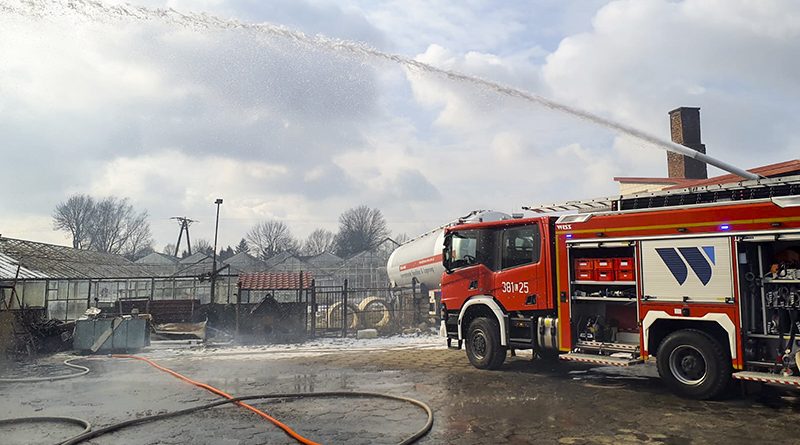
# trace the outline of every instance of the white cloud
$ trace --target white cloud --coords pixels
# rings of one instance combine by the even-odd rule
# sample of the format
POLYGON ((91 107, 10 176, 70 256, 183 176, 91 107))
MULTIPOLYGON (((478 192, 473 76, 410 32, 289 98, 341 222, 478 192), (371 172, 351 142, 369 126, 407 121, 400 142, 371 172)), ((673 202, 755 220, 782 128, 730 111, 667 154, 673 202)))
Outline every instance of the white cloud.
POLYGON ((596 14, 592 31, 565 38, 543 68, 544 77, 555 97, 657 134, 665 134, 665 112, 679 106, 698 106, 702 108, 704 138, 710 154, 747 167, 784 160, 795 155, 797 147, 791 145, 779 128, 797 123, 797 114, 788 112, 800 94, 800 63, 794 55, 800 51, 800 20, 791 20, 800 14, 800 5, 795 2, 779 2, 780 6, 763 2, 690 0, 679 2, 660 0, 635 1, 619 0, 608 4, 596 14), (751 157, 754 146, 763 149, 764 156, 758 159, 751 157))
MULTIPOLYGON (((664 175, 665 154, 638 141, 487 89, 381 63, 374 64, 245 30, 215 30, 117 18, 109 24, 56 8, 54 17, 34 18, 0 12, 0 129, 3 160, 21 173, 0 176, 0 199, 9 209, 0 228, 5 235, 53 241, 48 215, 56 203, 77 192, 123 195, 150 211, 159 245, 172 241, 177 227, 168 218, 181 213, 201 220, 195 236, 211 237, 214 199, 223 196, 222 244, 235 243, 253 223, 265 218, 282 218, 301 236, 320 226, 335 230, 340 211, 364 203, 382 209, 394 230, 417 234, 476 207, 513 211, 524 205, 610 194, 617 189, 610 177, 664 175)), ((208 11, 248 22, 274 21, 306 32, 367 41, 428 63, 551 97, 664 137, 668 135, 667 110, 683 105, 702 107, 704 140, 711 154, 747 167, 796 157, 799 140, 796 107, 800 93, 800 64, 794 55, 800 50, 800 10, 794 2, 625 0, 572 2, 535 0, 520 4, 478 0, 467 2, 282 0, 277 4, 240 0, 224 1, 146 0, 149 5, 208 11)))

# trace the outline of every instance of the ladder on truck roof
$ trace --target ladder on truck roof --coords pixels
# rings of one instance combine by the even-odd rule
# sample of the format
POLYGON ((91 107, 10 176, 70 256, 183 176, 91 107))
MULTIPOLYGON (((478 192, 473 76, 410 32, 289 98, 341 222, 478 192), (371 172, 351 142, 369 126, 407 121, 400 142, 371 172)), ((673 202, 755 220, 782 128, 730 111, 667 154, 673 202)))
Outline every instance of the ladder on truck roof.
POLYGON ((800 175, 783 177, 748 180, 732 183, 701 186, 672 190, 665 190, 578 201, 569 201, 561 203, 529 207, 523 207, 524 210, 542 214, 547 213, 577 212, 584 213, 631 210, 683 206, 721 202, 743 201, 785 196, 800 195, 800 175))

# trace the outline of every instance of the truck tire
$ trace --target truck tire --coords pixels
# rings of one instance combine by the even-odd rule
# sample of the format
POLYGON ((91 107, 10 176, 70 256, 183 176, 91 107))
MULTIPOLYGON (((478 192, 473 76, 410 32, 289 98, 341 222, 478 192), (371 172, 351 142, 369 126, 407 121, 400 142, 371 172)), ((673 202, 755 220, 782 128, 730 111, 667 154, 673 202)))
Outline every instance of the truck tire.
POLYGON ((708 334, 702 331, 694 329, 685 329, 674 332, 666 337, 661 343, 657 352, 657 368, 662 380, 669 388, 679 395, 694 399, 710 399, 719 395, 727 386, 731 379, 731 359, 727 350, 716 340, 708 334))
POLYGON ((500 367, 506 359, 507 347, 501 345, 499 327, 497 322, 494 318, 478 317, 471 321, 469 325, 467 335, 465 339, 465 347, 468 358, 471 364, 477 368, 482 369, 496 369, 500 367))

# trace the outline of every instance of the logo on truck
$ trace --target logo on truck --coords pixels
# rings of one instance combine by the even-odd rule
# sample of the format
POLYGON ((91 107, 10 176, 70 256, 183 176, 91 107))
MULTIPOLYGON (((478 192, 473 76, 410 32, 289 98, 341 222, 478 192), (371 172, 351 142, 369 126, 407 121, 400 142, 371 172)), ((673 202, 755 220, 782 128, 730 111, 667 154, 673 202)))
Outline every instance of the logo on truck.
POLYGON ((714 246, 703 246, 699 248, 695 247, 661 248, 655 249, 663 262, 680 285, 684 284, 688 276, 688 265, 704 286, 710 282, 713 272, 712 267, 715 263, 715 251, 714 246))

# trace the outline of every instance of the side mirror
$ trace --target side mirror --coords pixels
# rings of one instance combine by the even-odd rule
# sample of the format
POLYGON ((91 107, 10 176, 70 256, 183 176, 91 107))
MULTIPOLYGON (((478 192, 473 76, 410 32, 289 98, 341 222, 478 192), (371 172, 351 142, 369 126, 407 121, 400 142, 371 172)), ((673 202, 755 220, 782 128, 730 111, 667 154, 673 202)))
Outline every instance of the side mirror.
POLYGON ((450 266, 450 257, 449 240, 449 236, 445 241, 445 247, 443 248, 442 255, 443 260, 442 261, 443 266, 447 274, 451 274, 453 272, 450 266))

